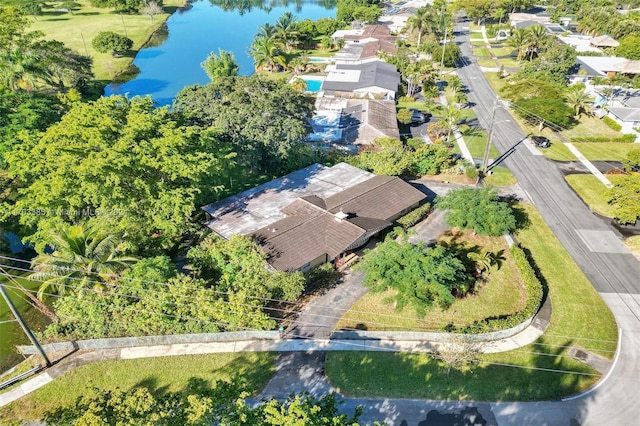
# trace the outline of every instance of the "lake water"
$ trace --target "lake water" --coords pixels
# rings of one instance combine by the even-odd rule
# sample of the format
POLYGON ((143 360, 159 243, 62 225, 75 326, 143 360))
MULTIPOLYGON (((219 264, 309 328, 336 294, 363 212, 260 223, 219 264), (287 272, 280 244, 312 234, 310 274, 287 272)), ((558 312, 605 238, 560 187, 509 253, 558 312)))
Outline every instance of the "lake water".
POLYGON ((305 19, 316 20, 323 17, 335 17, 335 8, 327 8, 332 2, 313 0, 282 1, 278 2, 266 1, 265 3, 281 5, 266 9, 254 8, 247 11, 232 10, 226 11, 206 0, 192 2, 192 8, 183 12, 176 12, 167 20, 168 38, 161 46, 141 49, 133 62, 141 70, 135 79, 122 84, 111 84, 105 88, 105 94, 151 95, 156 103, 160 105, 170 104, 177 93, 185 87, 194 84, 206 84, 210 80, 200 65, 212 51, 218 53, 219 49, 234 52, 240 75, 250 75, 254 73, 253 59, 247 53, 258 27, 268 22, 274 24, 283 13, 289 11, 297 16, 298 21, 305 19), (286 3, 290 5, 280 6, 286 3))

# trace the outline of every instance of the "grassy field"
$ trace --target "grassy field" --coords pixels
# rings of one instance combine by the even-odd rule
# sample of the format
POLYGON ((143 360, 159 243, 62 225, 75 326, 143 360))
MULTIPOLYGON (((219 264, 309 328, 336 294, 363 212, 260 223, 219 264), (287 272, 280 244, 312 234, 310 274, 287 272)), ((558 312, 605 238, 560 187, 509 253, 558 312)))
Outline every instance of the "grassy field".
POLYGON ((575 174, 566 176, 565 179, 574 190, 590 208, 593 211, 603 216, 613 218, 614 206, 608 203, 608 198, 607 196, 608 188, 594 176, 591 174, 575 174))
POLYGON ((485 183, 492 186, 497 186, 499 187, 515 185, 517 183, 517 179, 509 169, 501 166, 498 166, 491 169, 491 174, 484 179, 485 183))
POLYGON ((614 130, 609 127, 600 119, 596 117, 582 116, 579 120, 578 124, 570 129, 564 131, 563 133, 568 140, 574 137, 586 138, 589 137, 607 137, 613 138, 622 136, 622 133, 614 130))
POLYGON ((57 2, 51 3, 51 7, 45 10, 45 14, 38 16, 29 29, 42 31, 47 39, 54 39, 62 42, 67 46, 81 53, 90 55, 94 60, 94 71, 96 80, 108 81, 128 67, 137 52, 170 15, 176 8, 184 4, 186 0, 164 0, 164 14, 155 16, 152 22, 148 16, 133 14, 119 14, 110 9, 91 7, 89 0, 77 0, 83 6, 72 14, 53 12, 57 6, 57 2), (114 31, 120 34, 128 36, 134 43, 132 50, 121 57, 115 58, 110 54, 99 53, 92 48, 91 41, 101 31, 114 31))
POLYGON ((506 401, 552 399, 577 392, 593 384, 599 375, 587 366, 566 356, 569 346, 576 344, 611 358, 616 345, 617 329, 613 316, 592 286, 532 206, 523 205, 532 224, 517 233, 517 238, 530 254, 548 289, 553 308, 551 322, 544 336, 534 344, 506 353, 481 356, 481 361, 459 370, 454 369, 447 376, 446 366, 442 361, 426 355, 410 354, 349 352, 328 354, 325 369, 333 385, 346 395, 377 397, 418 398, 460 400, 485 400, 506 401), (535 369, 549 369, 555 371, 543 371, 535 369))
POLYGON ((475 57, 482 58, 491 58, 491 54, 489 50, 485 47, 478 47, 473 49, 473 53, 475 57))
POLYGON ((622 161, 626 159, 629 152, 633 150, 640 150, 640 144, 628 143, 617 143, 615 142, 605 143, 587 142, 585 143, 574 143, 573 145, 588 159, 594 161, 600 160, 601 161, 622 161))
POLYGON ((496 62, 492 59, 478 59, 477 62, 479 66, 486 68, 497 68, 499 67, 496 62))
POLYGON ((190 378, 195 377, 203 379, 212 385, 218 380, 244 381, 255 394, 259 393, 273 375, 276 355, 272 353, 237 353, 230 354, 190 355, 184 356, 108 361, 99 362, 79 367, 21 399, 0 410, 0 421, 40 419, 45 412, 59 406, 68 405, 74 402, 76 398, 84 394, 89 387, 93 386, 103 389, 113 389, 118 388, 125 390, 140 386, 148 386, 156 395, 169 391, 178 391, 183 389, 190 378))
POLYGON ((454 237, 456 242, 463 243, 470 247, 481 247, 492 252, 504 251, 505 260, 499 269, 496 265, 490 270, 490 281, 480 287, 477 294, 459 300, 448 310, 434 308, 423 318, 418 317, 412 309, 396 311, 391 303, 385 303, 385 299, 393 295, 393 291, 376 294, 368 293, 357 302, 343 317, 337 327, 343 329, 365 328, 369 330, 378 330, 429 331, 442 329, 446 324, 467 325, 490 316, 515 313, 525 305, 526 297, 520 279, 519 273, 512 262, 506 242, 500 237, 473 236, 469 231, 448 236, 443 239, 450 242, 454 237))

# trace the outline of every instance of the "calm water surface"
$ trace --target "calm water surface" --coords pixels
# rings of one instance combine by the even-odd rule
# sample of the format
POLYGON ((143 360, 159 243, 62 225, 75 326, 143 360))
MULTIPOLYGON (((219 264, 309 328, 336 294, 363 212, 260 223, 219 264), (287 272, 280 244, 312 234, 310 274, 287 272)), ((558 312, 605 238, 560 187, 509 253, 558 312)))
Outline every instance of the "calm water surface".
POLYGON ((170 104, 177 93, 186 86, 194 84, 205 84, 210 80, 200 65, 212 51, 217 53, 219 49, 233 52, 240 67, 239 71, 240 75, 251 75, 254 71, 253 60, 247 53, 258 27, 267 22, 274 24, 283 13, 288 11, 297 16, 298 21, 305 19, 316 20, 323 17, 335 17, 335 8, 327 8, 313 0, 300 0, 286 7, 273 7, 267 11, 257 8, 242 13, 237 10, 226 11, 205 0, 193 3, 192 8, 181 13, 176 11, 167 21, 169 36, 161 46, 142 49, 136 56, 134 63, 141 71, 136 78, 123 84, 111 84, 105 88, 105 94, 151 95, 156 103, 162 105, 170 104))

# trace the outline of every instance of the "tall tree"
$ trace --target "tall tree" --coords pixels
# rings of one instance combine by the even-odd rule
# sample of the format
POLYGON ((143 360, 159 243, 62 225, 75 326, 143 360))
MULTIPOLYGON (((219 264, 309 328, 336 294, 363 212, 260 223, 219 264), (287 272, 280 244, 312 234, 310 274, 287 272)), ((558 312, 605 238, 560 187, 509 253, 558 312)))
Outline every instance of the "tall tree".
POLYGON ((286 60, 282 53, 279 42, 273 37, 256 37, 249 49, 249 54, 254 58, 254 66, 256 70, 262 70, 273 71, 277 70, 277 66, 286 66, 286 60))
POLYGON ((308 121, 312 114, 313 106, 310 100, 304 95, 297 92, 285 82, 272 80, 259 75, 248 77, 239 77, 213 82, 205 86, 195 86, 187 88, 179 93, 174 104, 175 111, 186 116, 187 120, 199 126, 217 129, 231 142, 239 154, 242 167, 246 170, 259 171, 280 171, 293 146, 309 134, 310 127, 308 121))
POLYGON ((511 208, 506 202, 500 201, 496 192, 488 186, 480 189, 462 188, 451 191, 444 196, 437 197, 436 202, 437 208, 446 209, 446 220, 449 225, 465 229, 471 229, 476 233, 481 235, 498 236, 503 235, 515 230, 516 222, 511 208))
POLYGON ((147 248, 171 245, 188 227, 196 205, 212 198, 215 190, 220 188, 223 172, 228 169, 231 156, 230 149, 211 132, 183 126, 171 116, 167 107, 155 109, 150 97, 129 99, 119 96, 110 96, 87 103, 75 103, 60 122, 50 127, 41 137, 26 141, 14 148, 8 156, 12 175, 20 179, 24 187, 11 211, 24 226, 36 227, 37 233, 32 238, 41 245, 51 231, 58 228, 63 222, 73 223, 85 218, 102 223, 106 232, 115 234, 126 233, 128 241, 147 248), (36 210, 47 214, 35 215, 27 213, 36 210))
POLYGON ((508 38, 505 43, 508 46, 513 48, 513 50, 517 52, 517 61, 521 61, 525 57, 528 45, 527 33, 525 29, 520 28, 513 30, 508 38))
POLYGON ((279 17, 275 25, 276 30, 275 35, 278 40, 285 46, 288 52, 291 52, 291 48, 296 44, 300 36, 300 34, 297 29, 296 23, 297 23, 295 15, 290 12, 286 12, 279 17))
POLYGON ((45 294, 52 292, 62 295, 71 293, 81 297, 87 288, 103 292, 111 290, 117 285, 120 273, 137 260, 133 257, 123 256, 120 252, 120 240, 117 236, 107 234, 97 226, 90 226, 83 224, 64 226, 57 232, 51 232, 47 241, 48 247, 52 248, 54 252, 49 253, 45 251, 32 260, 31 266, 34 271, 28 278, 41 284, 38 291, 38 298, 42 300, 45 294))
POLYGON ((414 308, 419 315, 424 316, 429 308, 435 305, 445 309, 451 306, 455 300, 453 293, 461 293, 470 279, 463 264, 452 251, 443 246, 427 247, 422 243, 414 245, 404 241, 398 241, 392 238, 387 238, 383 243, 378 245, 375 250, 368 252, 357 267, 365 271, 365 277, 364 284, 376 293, 383 292, 391 289, 395 290, 394 294, 388 299, 394 303, 397 310, 401 310, 406 306, 414 308))
POLYGON ((620 222, 624 224, 634 224, 640 217, 640 172, 631 172, 626 175, 619 177, 613 188, 610 189, 609 196, 609 203, 615 207, 614 212, 614 217, 620 222))
POLYGON ((237 76, 239 68, 233 53, 220 49, 218 55, 212 51, 205 61, 201 63, 201 66, 205 71, 212 82, 220 78, 224 77, 237 76))
POLYGON ((578 90, 568 90, 565 96, 566 101, 569 106, 574 109, 576 117, 579 117, 584 113, 588 115, 591 114, 591 107, 595 99, 589 94, 583 88, 578 90))

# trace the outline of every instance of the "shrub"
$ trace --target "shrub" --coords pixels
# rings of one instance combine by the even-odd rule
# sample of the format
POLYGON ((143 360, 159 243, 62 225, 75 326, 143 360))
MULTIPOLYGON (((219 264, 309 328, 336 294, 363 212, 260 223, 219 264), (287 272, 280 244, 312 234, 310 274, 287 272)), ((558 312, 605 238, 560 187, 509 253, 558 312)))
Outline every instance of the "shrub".
POLYGON ((506 329, 514 327, 530 318, 537 313, 541 305, 543 298, 543 288, 523 249, 515 245, 509 249, 515 265, 519 271, 527 294, 527 301, 525 307, 520 311, 511 315, 507 315, 496 318, 488 318, 475 322, 471 325, 452 330, 451 325, 447 326, 447 331, 454 331, 471 334, 488 332, 506 329))
POLYGON ((411 227, 428 217, 432 209, 431 204, 425 203, 410 212, 399 218, 395 221, 405 230, 411 227))
POLYGON ((129 50, 133 45, 133 41, 127 37, 111 31, 105 31, 99 33, 92 41, 92 45, 97 52, 104 53, 111 52, 114 56, 119 53, 129 50))
POLYGON ((403 96, 398 99, 398 102, 402 103, 403 102, 407 103, 409 102, 413 102, 416 100, 413 97, 409 96, 403 96))
POLYGON ((602 119, 605 124, 612 129, 616 131, 620 131, 622 128, 622 126, 613 119, 607 116, 604 116, 602 119))
POLYGON ((470 179, 475 179, 478 177, 479 173, 476 167, 474 166, 470 166, 465 169, 465 176, 470 179))
POLYGON ((627 143, 631 143, 635 142, 636 135, 632 134, 624 134, 623 136, 617 137, 572 137, 570 142, 606 142, 627 143))

